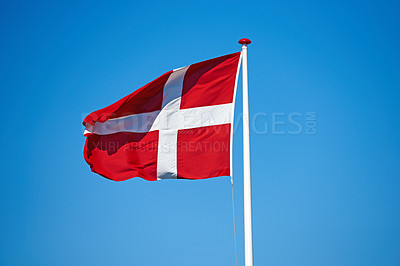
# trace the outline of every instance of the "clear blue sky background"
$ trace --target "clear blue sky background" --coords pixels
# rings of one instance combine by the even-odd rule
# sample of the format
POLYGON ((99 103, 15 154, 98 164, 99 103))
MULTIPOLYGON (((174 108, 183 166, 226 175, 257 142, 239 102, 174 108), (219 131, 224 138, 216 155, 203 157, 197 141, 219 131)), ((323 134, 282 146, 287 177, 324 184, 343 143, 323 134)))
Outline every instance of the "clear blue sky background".
MULTIPOLYGON (((2 1, 0 11, 0 72, 2 128, 1 132, 0 239, 0 265, 171 265, 175 266, 234 265, 234 252, 230 180, 226 177, 200 181, 176 181, 150 182, 137 178, 118 183, 107 180, 91 172, 82 155, 84 140, 81 123, 84 115, 112 103, 170 69, 240 50, 237 40, 248 36, 253 42, 249 47, 250 103, 251 118, 256 118, 251 137, 254 247, 255 265, 337 266, 400 265, 400 124, 399 108, 400 72, 399 5, 394 1, 288 1, 162 1, 84 1, 2 1), (316 112, 317 134, 307 134, 307 112, 316 112), (302 127, 300 134, 289 134, 299 128, 289 121, 290 113, 300 113, 293 117, 302 127), (275 133, 273 117, 277 112, 275 133)), ((239 121, 234 144, 234 165, 239 265, 244 261, 241 127, 239 121)), ((241 113, 241 86, 239 86, 236 115, 241 113)))

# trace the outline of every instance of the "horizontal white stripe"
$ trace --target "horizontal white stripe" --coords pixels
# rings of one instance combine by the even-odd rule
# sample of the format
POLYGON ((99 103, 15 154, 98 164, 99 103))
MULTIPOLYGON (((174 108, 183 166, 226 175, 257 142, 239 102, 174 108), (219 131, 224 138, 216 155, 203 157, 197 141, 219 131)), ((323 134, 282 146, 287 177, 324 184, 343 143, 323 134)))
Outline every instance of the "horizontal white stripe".
POLYGON ((110 119, 102 123, 100 122, 95 123, 95 125, 87 125, 86 128, 87 131, 94 134, 103 135, 111 134, 121 132, 149 132, 152 126, 159 115, 160 111, 153 112, 136 114, 114 119, 110 119))
POLYGON ((217 105, 175 110, 165 110, 131 115, 124 117, 107 120, 105 123, 97 123, 93 126, 88 126, 86 130, 91 133, 100 135, 104 135, 122 132, 129 132, 144 133, 157 130, 171 130, 188 129, 209 126, 232 123, 232 103, 217 105))

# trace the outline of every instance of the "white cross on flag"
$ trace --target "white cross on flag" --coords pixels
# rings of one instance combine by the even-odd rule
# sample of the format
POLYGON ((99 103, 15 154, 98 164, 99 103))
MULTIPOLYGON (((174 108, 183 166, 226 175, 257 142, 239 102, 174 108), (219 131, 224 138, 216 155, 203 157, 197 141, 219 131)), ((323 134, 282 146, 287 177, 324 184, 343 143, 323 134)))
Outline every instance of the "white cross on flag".
POLYGON ((84 135, 87 137, 84 150, 84 156, 92 171, 112 180, 121 181, 135 177, 139 177, 152 181, 163 179, 201 179, 222 176, 231 176, 232 164, 232 130, 235 94, 241 54, 238 52, 198 63, 168 72, 134 92, 111 105, 90 114, 84 119, 83 124, 86 128, 84 135))

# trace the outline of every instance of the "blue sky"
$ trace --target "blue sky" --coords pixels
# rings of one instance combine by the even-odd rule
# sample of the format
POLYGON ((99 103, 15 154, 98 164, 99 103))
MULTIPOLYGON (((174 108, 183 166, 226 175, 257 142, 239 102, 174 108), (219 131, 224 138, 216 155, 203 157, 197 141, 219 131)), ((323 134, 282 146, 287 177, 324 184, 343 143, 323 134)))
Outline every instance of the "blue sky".
MULTIPOLYGON (((82 155, 84 140, 81 123, 86 114, 110 104, 171 69, 240 50, 239 39, 246 36, 254 42, 249 46, 250 112, 252 123, 251 144, 253 201, 254 265, 320 266, 325 265, 400 265, 400 145, 399 141, 400 51, 398 4, 394 1, 288 1, 164 1, 99 1, 8 1, 1 4, 0 81, 1 109, 3 125, 1 132, 2 164, 0 194, 0 265, 235 265, 234 254, 230 178, 218 178, 200 181, 176 181, 150 182, 137 178, 118 183, 107 180, 91 172, 82 155)), ((244 262, 241 125, 237 119, 234 143, 234 172, 239 266, 244 262)), ((241 114, 241 85, 237 97, 236 119, 241 114)))

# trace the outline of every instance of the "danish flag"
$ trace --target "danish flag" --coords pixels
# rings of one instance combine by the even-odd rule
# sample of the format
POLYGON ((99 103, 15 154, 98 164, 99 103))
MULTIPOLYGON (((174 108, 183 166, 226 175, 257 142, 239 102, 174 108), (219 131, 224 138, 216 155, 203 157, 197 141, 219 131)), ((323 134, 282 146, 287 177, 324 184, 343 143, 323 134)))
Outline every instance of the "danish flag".
POLYGON ((232 131, 234 108, 234 102, 241 55, 241 51, 194 64, 167 72, 153 81, 111 105, 90 114, 84 119, 83 124, 86 128, 84 134, 87 138, 84 149, 84 158, 90 166, 92 171, 112 180, 121 181, 136 177, 140 177, 150 181, 165 179, 202 179, 220 176, 232 176, 232 131))

